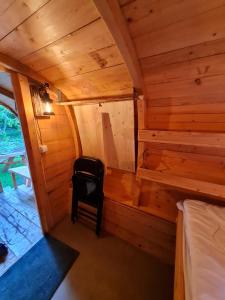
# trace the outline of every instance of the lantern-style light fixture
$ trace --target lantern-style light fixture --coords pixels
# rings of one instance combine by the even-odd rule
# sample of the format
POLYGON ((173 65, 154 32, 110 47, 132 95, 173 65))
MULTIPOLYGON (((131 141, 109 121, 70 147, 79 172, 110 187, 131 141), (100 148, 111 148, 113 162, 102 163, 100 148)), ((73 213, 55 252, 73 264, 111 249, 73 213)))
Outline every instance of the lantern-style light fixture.
POLYGON ((49 116, 54 115, 52 104, 53 102, 50 98, 49 93, 47 91, 48 87, 49 89, 49 84, 47 83, 43 83, 39 88, 39 94, 42 101, 43 113, 43 115, 49 116))

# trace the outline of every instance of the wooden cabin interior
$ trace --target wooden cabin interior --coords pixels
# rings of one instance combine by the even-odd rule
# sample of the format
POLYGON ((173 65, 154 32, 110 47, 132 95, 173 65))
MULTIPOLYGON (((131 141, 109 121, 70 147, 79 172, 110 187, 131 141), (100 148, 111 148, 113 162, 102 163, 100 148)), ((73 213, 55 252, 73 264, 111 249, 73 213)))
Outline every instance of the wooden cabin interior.
MULTIPOLYGON (((218 249, 211 250, 209 266, 219 264, 221 285, 212 284, 211 288, 205 290, 204 283, 212 279, 199 271, 201 264, 195 256, 209 246, 209 241, 200 237, 209 229, 208 237, 215 238, 217 231, 209 231, 218 221, 218 228, 225 231, 225 101, 225 0, 14 0, 2 1, 0 8, 0 104, 17 113, 21 123, 39 215, 43 232, 76 249, 80 254, 68 273, 64 275, 50 294, 53 299, 102 299, 106 300, 135 299, 167 300, 224 299, 225 257, 225 245, 224 234, 217 238, 218 249), (104 165, 102 228, 100 237, 96 237, 93 227, 85 216, 73 224, 70 219, 72 203, 76 192, 72 181, 74 162, 80 157, 91 157, 102 161, 104 165), (192 286, 188 261, 193 254, 193 278, 199 278, 192 286), (212 216, 213 220, 204 231, 201 227, 212 216), (11 87, 3 82, 6 75, 10 79, 11 87), (185 247, 190 250, 190 257, 185 254, 185 247), (48 100, 42 97, 41 91, 48 95, 48 100), (51 111, 45 112, 45 104, 51 111), (219 251, 220 257, 214 256, 219 251)), ((7 271, 0 280, 10 282, 12 273, 7 271)), ((33 299, 10 295, 1 299, 33 299)), ((79 202, 79 208, 94 210, 79 202)), ((51 298, 43 294, 39 299, 47 300, 51 298)))

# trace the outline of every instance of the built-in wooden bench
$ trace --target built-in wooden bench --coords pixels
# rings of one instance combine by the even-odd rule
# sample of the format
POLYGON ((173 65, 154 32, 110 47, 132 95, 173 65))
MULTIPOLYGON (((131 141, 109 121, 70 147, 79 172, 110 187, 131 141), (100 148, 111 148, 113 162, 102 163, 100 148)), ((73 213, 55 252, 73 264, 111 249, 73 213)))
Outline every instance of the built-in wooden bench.
POLYGON ((150 214, 163 219, 167 221, 175 223, 176 218, 177 214, 176 204, 176 199, 174 199, 173 204, 174 204, 169 210, 169 206, 164 201, 161 207, 160 203, 156 203, 158 197, 151 197, 151 204, 146 206, 141 200, 142 197, 140 187, 135 173, 114 169, 110 169, 108 173, 105 177, 104 186, 104 191, 105 197, 117 202, 121 203, 129 207, 137 209, 148 214, 150 214))

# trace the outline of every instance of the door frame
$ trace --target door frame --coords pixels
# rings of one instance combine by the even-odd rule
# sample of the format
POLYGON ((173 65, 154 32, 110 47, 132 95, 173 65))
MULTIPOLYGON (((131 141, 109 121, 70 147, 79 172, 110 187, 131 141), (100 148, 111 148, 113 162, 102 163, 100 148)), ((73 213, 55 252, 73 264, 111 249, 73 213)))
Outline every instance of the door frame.
POLYGON ((29 163, 31 176, 33 184, 38 210, 43 231, 48 232, 53 226, 53 219, 51 210, 51 206, 49 201, 49 197, 45 187, 45 176, 43 167, 41 154, 39 150, 39 143, 37 130, 36 121, 33 108, 32 100, 28 78, 25 76, 13 71, 6 70, 6 72, 10 74, 13 88, 13 91, 17 107, 19 117, 24 138, 25 145, 29 163))

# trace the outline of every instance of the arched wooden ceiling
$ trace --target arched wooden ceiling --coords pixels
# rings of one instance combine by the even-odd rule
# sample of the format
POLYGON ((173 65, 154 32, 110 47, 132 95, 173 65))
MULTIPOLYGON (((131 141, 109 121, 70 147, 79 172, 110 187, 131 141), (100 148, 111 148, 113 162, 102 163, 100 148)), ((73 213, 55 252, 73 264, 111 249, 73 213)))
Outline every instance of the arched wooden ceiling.
POLYGON ((123 95, 131 93, 133 84, 126 65, 118 49, 112 36, 92 0, 12 0, 10 1, 0 0, 0 52, 6 54, 15 59, 28 66, 49 80, 58 88, 70 99, 79 99, 93 97, 119 95, 123 95))

